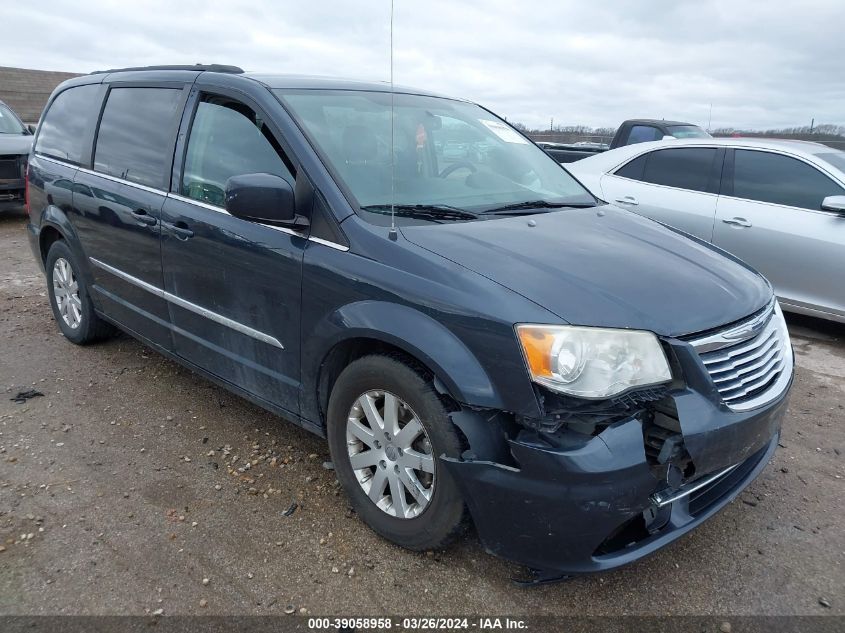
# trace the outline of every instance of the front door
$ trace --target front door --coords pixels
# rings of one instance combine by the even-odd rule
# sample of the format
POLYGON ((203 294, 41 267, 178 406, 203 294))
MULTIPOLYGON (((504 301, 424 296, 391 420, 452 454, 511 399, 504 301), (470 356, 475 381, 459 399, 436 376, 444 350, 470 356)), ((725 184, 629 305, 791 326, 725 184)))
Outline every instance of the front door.
POLYGON ((300 322, 302 259, 307 237, 286 229, 280 229, 235 218, 224 210, 224 194, 227 178, 248 173, 272 173, 295 183, 294 169, 256 107, 242 100, 215 94, 200 94, 196 99, 176 195, 171 194, 162 210, 162 257, 165 289, 170 307, 175 352, 184 359, 263 400, 296 414, 299 410, 300 322))

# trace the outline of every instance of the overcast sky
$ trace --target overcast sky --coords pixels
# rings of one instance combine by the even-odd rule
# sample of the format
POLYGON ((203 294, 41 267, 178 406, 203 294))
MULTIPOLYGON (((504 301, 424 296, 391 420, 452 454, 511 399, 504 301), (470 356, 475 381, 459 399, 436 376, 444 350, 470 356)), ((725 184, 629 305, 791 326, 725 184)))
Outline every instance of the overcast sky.
MULTIPOLYGON (((612 0, 482 0, 395 0, 395 82, 475 100, 509 119, 533 126, 548 126, 552 116, 556 124, 615 126, 627 117, 677 118, 705 125, 712 102, 712 128, 727 126, 757 129, 825 123, 845 124, 845 0, 761 1, 756 0, 634 1, 612 0)), ((388 80, 390 0, 172 0, 168 1, 42 0, 35 2, 6 2, 2 10, 4 27, 0 47, 0 65, 81 72, 111 67, 171 63, 228 63, 250 70, 388 80)))

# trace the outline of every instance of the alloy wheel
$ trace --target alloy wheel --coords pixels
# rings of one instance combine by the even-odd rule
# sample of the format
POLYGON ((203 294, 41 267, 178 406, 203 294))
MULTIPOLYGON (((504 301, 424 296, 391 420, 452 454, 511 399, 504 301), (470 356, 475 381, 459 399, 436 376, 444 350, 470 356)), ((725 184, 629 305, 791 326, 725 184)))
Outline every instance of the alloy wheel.
POLYGON ((434 492, 436 465, 430 440, 418 417, 408 404, 393 394, 385 391, 368 391, 357 398, 350 409, 347 421, 347 448, 351 465, 357 480, 371 501, 385 513, 401 519, 410 519, 420 515, 430 503, 434 492))
POLYGON ((59 257, 54 263, 52 276, 53 292, 58 311, 67 326, 73 329, 78 328, 82 320, 82 309, 78 283, 75 277, 74 272, 70 264, 66 259, 59 257))

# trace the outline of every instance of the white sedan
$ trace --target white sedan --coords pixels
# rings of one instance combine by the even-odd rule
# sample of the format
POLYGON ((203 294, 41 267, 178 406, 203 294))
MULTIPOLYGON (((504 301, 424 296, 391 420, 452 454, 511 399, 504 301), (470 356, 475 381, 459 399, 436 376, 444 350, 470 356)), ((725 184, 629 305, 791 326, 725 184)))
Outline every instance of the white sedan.
POLYGON ((820 144, 801 141, 732 138, 683 140, 644 143, 615 149, 564 166, 598 197, 679 229, 731 252, 764 274, 772 282, 783 309, 845 322, 845 283, 842 278, 845 267, 845 152, 820 144))

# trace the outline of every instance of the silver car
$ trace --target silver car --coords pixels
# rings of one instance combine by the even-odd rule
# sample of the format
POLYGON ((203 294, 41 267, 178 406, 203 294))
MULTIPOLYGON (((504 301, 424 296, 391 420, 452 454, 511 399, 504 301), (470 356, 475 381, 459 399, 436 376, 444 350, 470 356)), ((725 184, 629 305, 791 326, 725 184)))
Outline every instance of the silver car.
POLYGON ((841 280, 845 258, 845 152, 813 142, 732 138, 728 139, 697 139, 644 143, 608 151, 565 166, 598 197, 674 227, 712 243, 741 258, 769 278, 784 310, 845 322, 845 283, 841 280))

